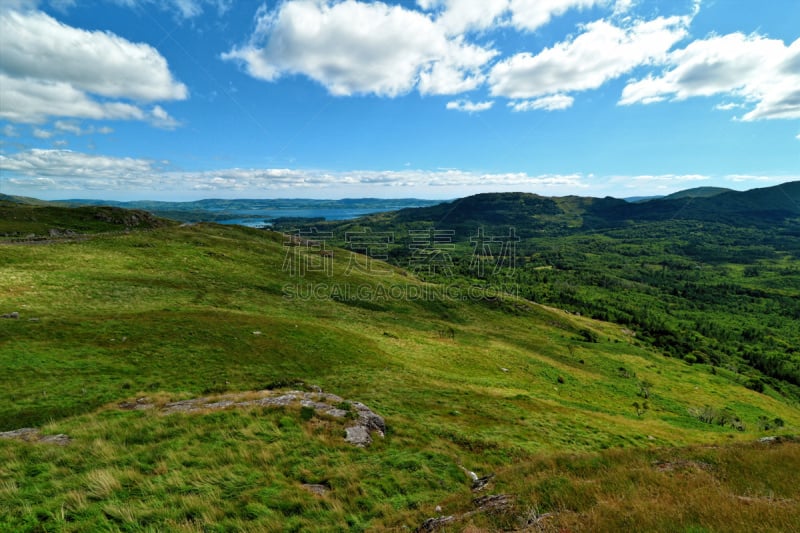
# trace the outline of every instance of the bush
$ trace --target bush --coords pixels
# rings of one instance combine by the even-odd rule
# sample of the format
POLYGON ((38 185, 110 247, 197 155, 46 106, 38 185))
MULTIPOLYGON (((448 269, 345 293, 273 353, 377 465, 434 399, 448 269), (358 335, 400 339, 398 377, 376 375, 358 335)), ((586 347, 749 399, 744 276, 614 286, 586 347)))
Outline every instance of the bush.
POLYGON ((753 390, 759 393, 763 393, 765 387, 764 382, 760 379, 756 378, 752 378, 747 381, 744 386, 749 389, 753 390))

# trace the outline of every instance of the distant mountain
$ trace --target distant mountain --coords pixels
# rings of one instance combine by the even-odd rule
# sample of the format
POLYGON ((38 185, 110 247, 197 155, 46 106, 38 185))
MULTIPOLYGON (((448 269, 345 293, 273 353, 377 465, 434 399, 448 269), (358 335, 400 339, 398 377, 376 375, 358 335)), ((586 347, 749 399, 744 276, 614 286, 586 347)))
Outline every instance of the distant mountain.
POLYGON ((13 204, 35 205, 39 206, 50 205, 54 204, 54 202, 50 202, 30 197, 8 195, 0 193, 0 203, 13 204))
POLYGON ((665 199, 699 198, 706 198, 716 196, 723 193, 732 192, 736 192, 731 189, 719 187, 697 187, 676 192, 662 198, 665 199))
POLYGON ((800 217, 800 181, 742 192, 726 191, 710 196, 709 187, 698 192, 701 196, 686 195, 678 198, 661 198, 634 203, 613 197, 599 198, 571 196, 563 197, 545 197, 528 193, 484 193, 426 207, 401 209, 395 212, 370 215, 355 220, 327 224, 331 228, 369 227, 376 231, 404 228, 425 227, 447 228, 455 231, 457 235, 467 235, 479 227, 502 229, 513 226, 520 236, 571 234, 579 230, 617 227, 639 222, 690 220, 727 223, 739 226, 770 226, 783 221, 800 217))

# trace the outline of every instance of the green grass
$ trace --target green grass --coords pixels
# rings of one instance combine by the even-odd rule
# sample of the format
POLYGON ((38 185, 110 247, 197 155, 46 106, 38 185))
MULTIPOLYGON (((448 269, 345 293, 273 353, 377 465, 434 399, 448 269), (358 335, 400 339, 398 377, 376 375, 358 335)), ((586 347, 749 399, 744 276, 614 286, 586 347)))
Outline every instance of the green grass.
MULTIPOLYGON (((235 227, 196 225, 43 246, 0 246, 0 313, 20 311, 20 320, 0 320, 0 431, 33 425, 74 438, 68 447, 0 441, 0 529, 35 530, 358 530, 418 525, 442 501, 461 509, 470 502, 469 482, 459 465, 482 474, 498 471, 498 487, 510 487, 526 507, 563 508, 589 523, 610 492, 580 496, 566 460, 548 480, 524 473, 545 459, 573 452, 586 461, 619 461, 621 472, 637 461, 648 461, 648 449, 752 441, 765 434, 758 429, 759 416, 784 420, 783 434, 798 433, 800 412, 778 395, 745 389, 741 376, 669 358, 627 334, 622 328, 508 297, 434 301, 394 299, 391 292, 413 293, 432 287, 395 268, 380 276, 348 271, 349 252, 337 250, 331 277, 319 271, 297 279, 282 270, 287 248, 279 234, 235 227), (119 411, 117 402, 144 396, 164 401, 227 391, 248 391, 298 381, 367 405, 387 419, 388 434, 365 450, 344 443, 342 423, 291 410, 257 409, 163 416, 148 412, 119 411), (745 431, 700 422, 688 411, 706 406, 735 411, 745 424, 745 431), (379 296, 370 301, 323 297, 336 289, 365 287, 379 296), (532 478, 568 495, 542 504, 540 492, 524 489, 532 478), (634 409, 643 379, 652 383, 649 409, 640 417, 634 409), (328 288, 313 299, 291 298, 309 284, 328 288), (321 483, 331 488, 325 497, 303 490, 302 483, 321 483), (593 331, 599 342, 582 342, 580 330, 593 331)), ((675 523, 679 529, 709 523, 699 514, 675 523)), ((729 479, 750 480, 745 468, 729 479)), ((797 493, 781 490, 785 497, 797 503, 797 493)), ((759 456, 742 451, 746 465, 759 456)), ((764 491, 775 485, 767 476, 764 491)))

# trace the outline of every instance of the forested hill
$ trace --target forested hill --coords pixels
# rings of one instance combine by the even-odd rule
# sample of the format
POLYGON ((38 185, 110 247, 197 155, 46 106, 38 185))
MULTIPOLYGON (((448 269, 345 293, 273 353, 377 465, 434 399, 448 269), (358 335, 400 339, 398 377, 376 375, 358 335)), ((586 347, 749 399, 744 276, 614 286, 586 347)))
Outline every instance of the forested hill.
POLYGON ((686 220, 731 223, 738 226, 769 226, 800 216, 800 180, 772 187, 740 192, 735 191, 721 192, 712 196, 678 195, 636 203, 610 197, 596 198, 573 196, 551 198, 528 193, 490 193, 480 194, 429 207, 403 209, 398 212, 370 217, 364 221, 393 227, 424 222, 430 222, 453 229, 467 231, 479 225, 511 225, 528 234, 539 234, 543 231, 593 229, 617 227, 632 222, 645 222, 686 220))

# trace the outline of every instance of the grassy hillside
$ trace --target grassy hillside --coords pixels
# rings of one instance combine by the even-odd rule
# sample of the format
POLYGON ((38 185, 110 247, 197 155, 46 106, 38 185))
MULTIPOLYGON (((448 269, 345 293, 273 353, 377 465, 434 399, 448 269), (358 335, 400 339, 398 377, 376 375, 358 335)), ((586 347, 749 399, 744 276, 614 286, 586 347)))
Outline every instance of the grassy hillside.
POLYGON ((313 224, 318 230, 331 232, 332 241, 347 245, 347 234, 389 232, 394 238, 386 254, 393 264, 414 268, 428 257, 447 258, 435 268, 422 268, 419 273, 431 281, 504 288, 527 299, 618 324, 636 332, 638 339, 690 364, 699 362, 739 373, 753 390, 769 388, 797 401, 800 395, 800 286, 800 182, 776 187, 720 194, 716 197, 650 201, 636 206, 614 198, 545 198, 519 193, 478 195, 438 206, 400 211, 331 224, 313 224), (435 230, 446 243, 432 241, 435 230), (441 254, 431 255, 439 245, 441 254))
POLYGON ((798 433, 800 414, 796 405, 768 388, 763 394, 746 388, 742 374, 667 357, 627 329, 487 290, 429 284, 404 271, 376 261, 366 270, 363 256, 337 249, 326 273, 327 258, 303 246, 290 247, 284 235, 235 227, 196 225, 39 246, 0 246, 0 313, 19 312, 19 318, 0 320, 0 431, 38 425, 46 435, 64 433, 73 440, 65 446, 0 439, 0 529, 40 531, 127 530, 296 530, 355 530, 415 527, 438 512, 456 517, 449 527, 519 527, 552 512, 540 526, 592 530, 635 524, 647 529, 752 531, 756 523, 777 531, 800 521, 800 492, 786 475, 800 460, 797 442, 750 445, 762 435, 798 433), (387 435, 362 450, 343 441, 343 421, 298 408, 238 408, 189 414, 119 408, 120 402, 162 404, 174 400, 267 388, 312 390, 312 386, 367 405, 386 419, 387 435), (514 496, 495 510, 473 514, 476 496, 503 493, 514 496), (473 494, 464 467, 481 475, 498 474, 484 493, 473 494), (287 253, 315 267, 299 276, 285 270, 287 253), (308 491, 308 483, 324 487, 323 496, 308 491))

